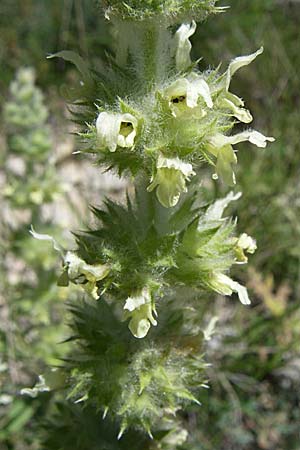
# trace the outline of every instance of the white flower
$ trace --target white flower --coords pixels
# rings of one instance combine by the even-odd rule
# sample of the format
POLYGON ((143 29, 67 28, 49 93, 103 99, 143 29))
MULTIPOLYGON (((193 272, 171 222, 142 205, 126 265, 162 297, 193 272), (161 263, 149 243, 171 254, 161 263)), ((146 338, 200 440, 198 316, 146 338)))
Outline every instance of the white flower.
POLYGON ((196 22, 193 20, 191 24, 185 23, 181 25, 175 34, 176 52, 175 58, 176 62, 176 66, 177 70, 182 71, 186 69, 190 66, 191 62, 190 53, 192 46, 189 39, 195 32, 196 28, 196 22))
POLYGON ((134 144, 137 131, 137 127, 138 121, 134 116, 128 113, 120 114, 122 113, 113 113, 101 112, 98 117, 96 122, 96 126, 99 146, 102 148, 108 148, 112 152, 116 151, 117 146, 125 148, 126 147, 131 148, 134 144))
POLYGON ((224 143, 222 139, 223 135, 217 134, 209 139, 207 149, 217 158, 216 167, 216 171, 219 176, 223 179, 225 183, 231 186, 236 183, 235 175, 231 165, 237 164, 237 158, 231 145, 227 143, 224 143))
POLYGON ((197 107, 199 99, 201 96, 205 103, 208 108, 213 108, 213 102, 211 97, 210 90, 209 86, 205 80, 196 74, 192 74, 189 78, 181 78, 172 83, 169 87, 165 89, 164 96, 168 99, 170 107, 175 117, 179 115, 183 112, 189 109, 193 109, 197 107))
POLYGON ((153 316, 153 312, 156 313, 153 304, 150 292, 148 288, 144 288, 141 292, 137 294, 127 298, 124 306, 125 314, 125 318, 130 317, 129 328, 132 334, 137 338, 142 338, 146 336, 151 326, 151 324, 156 327, 157 322, 153 316))
POLYGON ((20 394, 23 395, 27 395, 35 399, 40 393, 47 392, 54 390, 59 389, 63 387, 65 383, 65 376, 63 372, 55 368, 52 368, 42 375, 38 375, 38 380, 33 388, 25 388, 21 389, 20 394))
POLYGON ((240 121, 244 123, 248 123, 252 122, 253 118, 251 114, 247 109, 243 108, 244 104, 243 100, 237 96, 229 92, 230 85, 232 76, 234 75, 236 71, 245 66, 251 63, 259 55, 263 52, 262 46, 258 51, 250 55, 238 57, 233 60, 230 64, 225 75, 224 82, 225 93, 217 101, 217 106, 227 109, 231 111, 231 115, 235 117, 240 121))
POLYGON ((178 448, 178 446, 183 446, 186 441, 188 437, 188 431, 180 427, 176 427, 178 428, 173 429, 167 433, 164 437, 161 442, 163 443, 163 448, 172 448, 170 449, 178 448))
POLYGON ((215 135, 215 136, 211 137, 209 141, 212 146, 216 148, 221 148, 227 145, 234 145, 239 143, 248 141, 258 147, 263 148, 267 147, 267 142, 273 142, 276 140, 272 137, 266 137, 259 132, 254 130, 252 131, 246 131, 239 133, 235 135, 229 136, 222 135, 221 133, 215 135))
POLYGON ((245 233, 243 233, 238 239, 236 243, 235 251, 236 257, 236 263, 243 264, 247 263, 248 259, 245 253, 254 254, 257 248, 256 241, 250 236, 245 233))
POLYGON ((263 53, 263 47, 259 48, 255 53, 249 55, 243 56, 238 57, 232 60, 232 61, 229 65, 226 76, 226 90, 228 91, 231 81, 232 78, 236 71, 243 67, 248 65, 256 59, 256 57, 263 53))
POLYGON ((238 119, 240 121, 244 123, 248 123, 252 122, 253 118, 249 110, 240 107, 232 101, 227 98, 225 98, 221 101, 220 106, 228 109, 232 111, 232 115, 238 119))
POLYGON ((237 292, 240 302, 244 305, 250 305, 251 303, 248 294, 247 289, 243 286, 226 275, 219 273, 215 273, 212 283, 215 291, 219 293, 227 296, 231 296, 233 292, 237 292))
POLYGON ((256 241, 250 236, 245 233, 243 233, 239 238, 237 244, 240 248, 247 252, 247 253, 254 254, 257 248, 256 241))
POLYGON ((32 398, 36 398, 39 394, 44 392, 48 392, 51 390, 49 386, 47 384, 43 375, 39 375, 38 377, 38 381, 33 388, 25 388, 21 389, 20 394, 23 395, 27 395, 31 397, 32 398))
POLYGON ((252 131, 246 131, 230 136, 226 136, 220 133, 217 134, 209 138, 207 148, 217 159, 216 168, 217 174, 221 176, 228 185, 235 185, 235 176, 231 166, 237 163, 237 159, 232 146, 239 143, 247 141, 261 148, 265 148, 268 141, 273 143, 275 139, 271 137, 266 137, 262 134, 254 130, 252 131))
POLYGON ((158 199, 162 205, 168 208, 176 205, 179 200, 181 192, 187 192, 186 182, 191 176, 195 175, 191 164, 185 163, 178 158, 166 158, 160 154, 157 163, 157 170, 156 174, 152 179, 150 184, 147 189, 150 192, 154 190, 157 186, 157 191, 156 191, 158 199))
POLYGON ((74 253, 69 251, 66 255, 64 261, 66 267, 69 280, 77 284, 81 284, 84 289, 89 293, 96 299, 100 298, 99 297, 98 292, 97 282, 105 278, 108 274, 110 269, 107 265, 100 264, 92 265, 88 264, 74 253))

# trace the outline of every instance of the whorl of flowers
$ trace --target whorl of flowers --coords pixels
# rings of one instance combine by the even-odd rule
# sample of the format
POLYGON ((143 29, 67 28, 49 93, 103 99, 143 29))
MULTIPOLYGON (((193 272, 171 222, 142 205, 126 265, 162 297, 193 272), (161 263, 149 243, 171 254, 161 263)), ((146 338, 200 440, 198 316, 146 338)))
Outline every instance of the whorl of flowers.
POLYGON ((157 326, 159 313, 170 286, 183 286, 194 288, 195 292, 212 291, 225 295, 237 294, 242 304, 249 305, 250 301, 246 289, 227 275, 232 265, 248 262, 245 253, 253 253, 256 248, 255 241, 244 233, 239 237, 235 235, 236 224, 232 220, 222 218, 223 212, 230 202, 239 198, 240 194, 234 195, 233 193, 209 206, 196 207, 197 194, 192 191, 185 202, 180 202, 167 220, 163 218, 164 208, 146 192, 142 195, 137 193, 134 204, 128 199, 127 207, 118 205, 108 201, 104 210, 94 208, 94 214, 101 223, 99 227, 77 235, 78 250, 74 251, 65 251, 49 236, 38 234, 32 231, 35 238, 51 241, 62 256, 63 272, 59 280, 59 285, 66 286, 71 282, 79 286, 94 298, 109 303, 123 322, 127 321, 131 333, 137 338, 144 338, 152 326, 157 326), (144 217, 145 207, 151 211, 144 217), (183 224, 179 219, 186 212, 183 224))
MULTIPOLYGON (((134 176, 142 172, 149 181, 148 190, 156 190, 159 201, 167 208, 176 205, 182 193, 186 191, 188 183, 205 161, 213 167, 213 178, 219 178, 229 185, 235 185, 234 167, 237 162, 235 145, 247 141, 262 149, 274 139, 250 128, 236 134, 232 133, 232 128, 239 122, 249 125, 253 119, 252 115, 245 107, 243 100, 230 91, 231 80, 237 71, 253 62, 263 51, 263 47, 250 55, 238 57, 232 60, 225 72, 220 73, 218 69, 200 72, 190 58, 191 45, 189 39, 196 29, 195 21, 180 26, 173 36, 168 30, 161 48, 156 48, 154 58, 158 51, 164 55, 166 49, 170 49, 169 62, 156 65, 153 69, 153 74, 146 72, 145 63, 139 55, 144 45, 137 39, 142 32, 138 25, 136 29, 138 36, 134 36, 134 26, 127 30, 126 25, 118 41, 124 40, 122 54, 117 55, 124 67, 120 81, 111 74, 110 86, 112 91, 106 94, 106 100, 96 96, 93 100, 98 109, 90 123, 80 134, 83 143, 81 151, 95 154, 99 164, 116 169, 119 174, 126 173, 134 176), (118 83, 126 83, 126 77, 132 78, 131 86, 127 86, 126 97, 119 96, 123 89, 118 90, 118 83)), ((93 82, 96 89, 104 83, 89 79, 86 83, 86 88, 93 82)))

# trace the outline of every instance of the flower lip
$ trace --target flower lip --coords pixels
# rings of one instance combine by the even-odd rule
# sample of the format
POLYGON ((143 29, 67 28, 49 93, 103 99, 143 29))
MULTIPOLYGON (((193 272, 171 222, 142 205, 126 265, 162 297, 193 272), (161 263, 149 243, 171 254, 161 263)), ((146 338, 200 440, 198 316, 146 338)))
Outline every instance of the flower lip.
POLYGON ((263 53, 264 49, 265 48, 261 47, 256 52, 249 55, 244 56, 240 56, 232 60, 230 64, 229 65, 226 76, 226 89, 228 92, 233 75, 241 68, 250 64, 255 60, 257 56, 261 55, 263 53))
POLYGON ((210 143, 213 147, 217 148, 221 148, 227 145, 235 145, 244 142, 248 141, 258 147, 263 148, 267 147, 267 142, 273 142, 276 140, 272 137, 266 137, 261 133, 255 130, 247 130, 249 131, 244 131, 234 135, 227 136, 220 133, 215 135, 210 138, 210 143))
POLYGON ((126 120, 128 121, 121 121, 120 126, 118 138, 118 145, 121 147, 131 147, 134 145, 134 141, 136 136, 136 130, 133 121, 126 120))
POLYGON ((248 294, 247 289, 243 286, 237 282, 233 280, 228 276, 217 271, 214 275, 214 279, 216 283, 215 286, 215 290, 223 295, 227 295, 231 296, 233 292, 237 293, 240 301, 244 305, 250 305, 251 303, 248 294))

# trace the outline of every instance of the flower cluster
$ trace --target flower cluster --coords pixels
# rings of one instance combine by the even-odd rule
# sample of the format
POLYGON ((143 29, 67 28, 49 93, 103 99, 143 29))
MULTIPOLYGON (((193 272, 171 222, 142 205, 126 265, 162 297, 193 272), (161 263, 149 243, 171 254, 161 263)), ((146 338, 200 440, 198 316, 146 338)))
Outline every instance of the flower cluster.
POLYGON ((188 183, 205 161, 214 167, 214 179, 220 178, 229 185, 235 185, 235 175, 232 167, 238 162, 234 146, 247 141, 263 149, 273 138, 265 136, 257 131, 249 129, 236 134, 228 134, 238 120, 247 125, 253 120, 251 113, 245 108, 243 100, 229 91, 232 77, 238 70, 254 61, 256 57, 262 53, 262 48, 252 54, 234 59, 229 65, 225 73, 221 74, 216 70, 200 73, 193 65, 190 58, 191 45, 189 39, 196 29, 196 23, 180 25, 173 38, 174 58, 177 74, 170 75, 160 83, 155 83, 142 99, 139 92, 133 92, 125 100, 119 99, 111 106, 107 104, 99 106, 100 111, 95 122, 90 124, 88 131, 80 134, 85 144, 84 151, 96 154, 99 163, 117 168, 119 173, 126 171, 134 175, 142 170, 149 179, 148 191, 156 189, 158 200, 167 208, 176 205, 182 193, 186 192, 188 183))
POLYGON ((245 253, 253 253, 256 247, 253 239, 244 233, 239 237, 235 236, 235 223, 222 217, 223 212, 230 202, 238 199, 241 194, 231 194, 207 207, 205 214, 192 207, 195 199, 190 192, 187 201, 180 201, 162 229, 163 209, 157 201, 153 201, 151 194, 145 192, 142 197, 137 197, 134 204, 128 199, 127 208, 111 202, 106 202, 107 210, 94 209, 95 216, 102 222, 100 227, 77 236, 78 247, 76 251, 65 251, 49 236, 32 232, 37 239, 50 240, 61 254, 63 263, 63 272, 59 280, 59 285, 66 286, 71 282, 79 286, 94 298, 110 304, 122 321, 128 321, 128 326, 133 336, 144 339, 152 326, 158 325, 158 313, 170 286, 181 286, 192 287, 197 291, 212 291, 225 295, 237 293, 241 303, 249 306, 250 302, 246 288, 230 278, 227 273, 233 264, 245 263, 247 259, 245 253), (178 219, 186 209, 188 203, 192 210, 187 214, 183 225, 178 219), (149 212, 145 218, 145 207, 149 212))
POLYGON ((9 151, 6 155, 4 164, 5 170, 6 184, 2 190, 5 197, 17 208, 36 208, 41 205, 52 201, 63 190, 64 186, 58 182, 55 172, 55 163, 53 157, 49 158, 49 154, 52 146, 50 131, 47 121, 48 111, 44 103, 43 94, 35 84, 35 73, 33 69, 24 67, 19 69, 14 80, 10 83, 10 98, 3 108, 3 116, 7 139, 7 147, 9 151))
MULTIPOLYGON (((125 324, 119 323, 108 306, 102 302, 86 302, 70 306, 75 318, 72 327, 78 346, 76 353, 70 355, 66 369, 69 373, 68 382, 68 398, 75 403, 82 403, 86 406, 90 401, 103 415, 103 420, 113 419, 119 423, 119 433, 113 437, 120 439, 128 428, 144 430, 153 439, 153 430, 158 427, 163 428, 168 422, 174 426, 175 416, 188 403, 200 404, 201 392, 207 387, 204 370, 206 366, 202 353, 193 354, 192 349, 201 345, 202 336, 194 336, 186 323, 184 311, 176 309, 169 303, 162 315, 162 328, 158 326, 152 339, 136 340, 127 331, 125 324), (178 340, 164 336, 164 331, 167 326, 172 336, 174 323, 178 330, 178 324, 173 318, 180 313, 180 322, 188 335, 178 340)), ((196 308, 192 314, 197 315, 196 308)))

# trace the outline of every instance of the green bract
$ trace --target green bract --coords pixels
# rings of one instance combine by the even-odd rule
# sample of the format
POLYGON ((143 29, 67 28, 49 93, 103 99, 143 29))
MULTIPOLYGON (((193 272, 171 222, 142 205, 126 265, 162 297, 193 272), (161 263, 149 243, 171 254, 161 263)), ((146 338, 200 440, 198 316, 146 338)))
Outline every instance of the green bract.
POLYGON ((186 318, 183 312, 177 310, 169 303, 163 314, 163 327, 157 327, 155 335, 150 339, 137 340, 129 334, 125 325, 118 322, 113 316, 109 307, 103 302, 94 303, 87 302, 71 306, 71 311, 74 316, 72 327, 77 346, 76 350, 68 359, 64 368, 70 375, 68 379, 68 398, 76 403, 83 403, 85 408, 90 404, 103 413, 103 420, 113 420, 119 423, 119 428, 114 437, 120 439, 128 428, 146 431, 152 439, 154 429, 164 429, 169 422, 172 429, 176 423, 175 414, 189 404, 194 403, 198 404, 201 392, 205 386, 205 364, 201 353, 194 355, 192 349, 201 346, 202 337, 194 336, 185 323, 186 318), (175 324, 185 330, 186 335, 174 340, 164 335, 164 331, 167 326, 171 332, 175 324))

